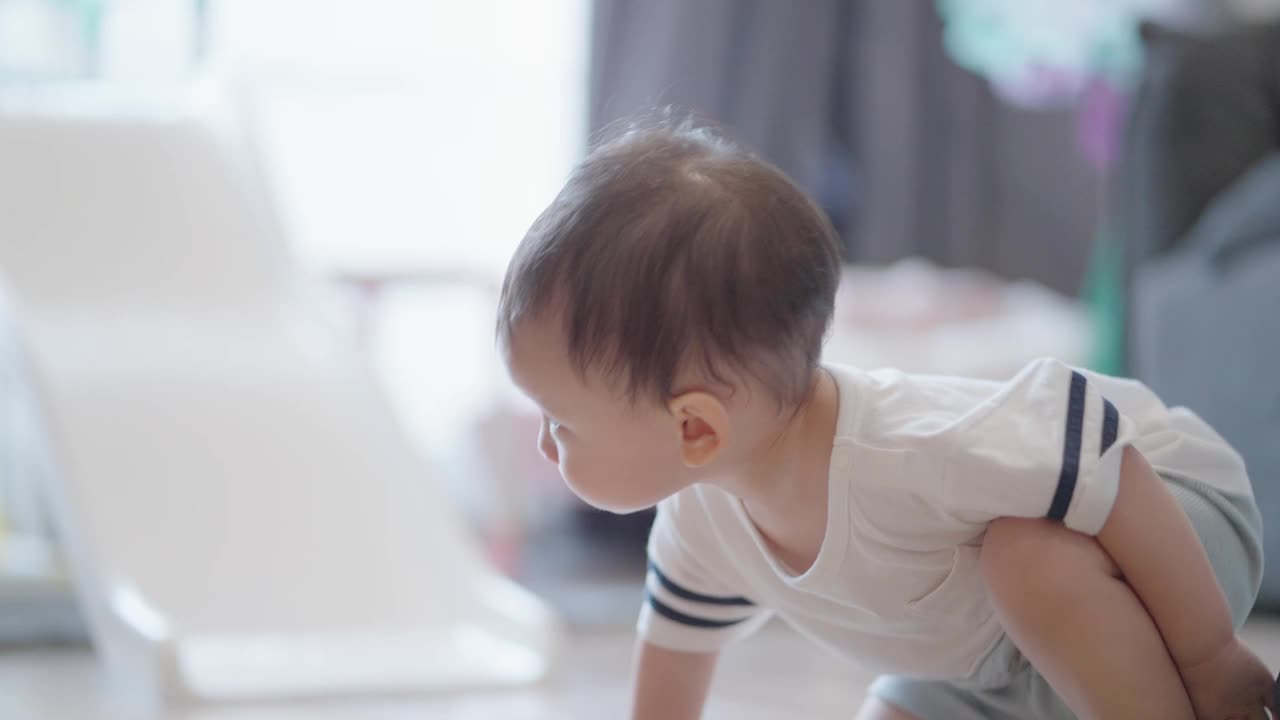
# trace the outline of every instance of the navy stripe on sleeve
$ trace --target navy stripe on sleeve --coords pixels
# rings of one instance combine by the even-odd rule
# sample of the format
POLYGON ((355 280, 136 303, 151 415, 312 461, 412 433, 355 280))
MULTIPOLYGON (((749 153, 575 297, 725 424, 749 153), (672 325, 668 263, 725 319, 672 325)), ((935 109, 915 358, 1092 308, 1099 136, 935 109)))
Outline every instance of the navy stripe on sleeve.
POLYGON ((1086 401, 1086 378, 1078 372, 1072 371, 1068 402, 1062 466, 1056 490, 1047 517, 1058 522, 1064 520, 1075 490, 1078 477, 1082 442, 1084 413, 1086 401))
POLYGON ((715 629, 729 627, 744 622, 747 618, 732 620, 713 620, 691 616, 677 610, 665 604, 656 598, 652 593, 646 592, 646 600, 656 613, 675 622, 694 627, 710 629, 715 629))
POLYGON ((679 585, 670 579, 659 569, 655 563, 650 562, 649 567, 663 588, 675 596, 686 600, 708 604, 723 606, 754 606, 753 602, 746 598, 738 596, 732 597, 723 597, 704 595, 687 589, 679 585))
POLYGON ((1100 454, 1105 453, 1114 443, 1116 439, 1118 431, 1118 413, 1116 407, 1108 400, 1104 400, 1104 414, 1100 454))

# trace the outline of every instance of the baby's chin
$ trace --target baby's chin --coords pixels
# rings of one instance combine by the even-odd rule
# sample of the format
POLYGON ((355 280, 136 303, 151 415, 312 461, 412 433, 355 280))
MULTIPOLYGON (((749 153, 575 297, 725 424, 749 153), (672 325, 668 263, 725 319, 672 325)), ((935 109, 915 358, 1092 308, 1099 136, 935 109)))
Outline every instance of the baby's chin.
POLYGON ((614 514, 623 515, 630 514, 650 509, 655 506, 664 498, 660 497, 626 497, 612 493, 586 490, 569 481, 568 485, 571 491, 581 500, 596 509, 614 514))

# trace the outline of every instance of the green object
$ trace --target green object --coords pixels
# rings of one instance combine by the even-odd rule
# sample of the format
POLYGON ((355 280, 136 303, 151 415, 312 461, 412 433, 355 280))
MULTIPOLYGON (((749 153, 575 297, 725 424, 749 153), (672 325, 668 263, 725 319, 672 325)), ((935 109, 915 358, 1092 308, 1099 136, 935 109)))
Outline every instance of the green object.
POLYGON ((1124 288, 1123 249, 1111 228, 1103 223, 1096 237, 1083 285, 1082 296, 1089 308, 1093 330, 1093 342, 1088 367, 1094 371, 1111 375, 1122 375, 1126 373, 1126 306, 1124 288))
MULTIPOLYGON (((7 84, 20 84, 83 80, 97 75, 101 67, 102 29, 105 6, 111 0, 38 0, 17 5, 18 12, 0 12, 0 82, 7 84), (11 38, 23 38, 15 43, 5 43, 11 38)), ((0 0, 0 11, 7 10, 5 0, 0 0)))
POLYGON ((1087 78, 1103 77, 1123 88, 1135 77, 1142 61, 1142 46, 1138 30, 1140 17, 1138 3, 1109 0, 935 0, 944 26, 944 47, 956 64, 980 75, 1013 94, 1034 97, 1061 93, 1072 94, 1087 78))

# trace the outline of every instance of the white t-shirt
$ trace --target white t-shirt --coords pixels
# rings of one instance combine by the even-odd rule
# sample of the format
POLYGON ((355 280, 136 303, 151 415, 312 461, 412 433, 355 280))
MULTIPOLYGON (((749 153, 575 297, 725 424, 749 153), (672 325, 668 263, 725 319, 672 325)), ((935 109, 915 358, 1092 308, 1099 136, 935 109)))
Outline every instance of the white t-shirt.
POLYGON ((750 633, 774 613, 819 644, 876 671, 937 678, 967 678, 1003 634, 980 577, 979 553, 988 522, 1006 516, 1055 518, 1077 531, 1095 535, 1103 526, 1116 498, 1122 447, 1133 444, 1160 473, 1197 480, 1232 494, 1251 495, 1242 458, 1205 423, 1184 408, 1168 408, 1141 383, 1098 375, 1051 360, 1039 360, 1005 383, 828 366, 838 386, 839 410, 830 466, 827 527, 820 551, 812 567, 797 577, 773 557, 739 500, 714 486, 693 486, 660 503, 649 543, 650 569, 638 631, 650 643, 674 650, 713 651, 750 633))

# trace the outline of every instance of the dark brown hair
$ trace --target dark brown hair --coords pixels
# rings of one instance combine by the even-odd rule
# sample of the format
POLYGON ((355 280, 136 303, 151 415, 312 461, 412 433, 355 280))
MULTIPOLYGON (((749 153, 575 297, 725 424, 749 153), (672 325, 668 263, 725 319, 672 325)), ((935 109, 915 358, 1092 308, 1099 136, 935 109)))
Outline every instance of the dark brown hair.
POLYGON ((729 376, 744 372, 764 383, 783 406, 797 406, 805 401, 832 313, 839 268, 835 234, 824 213, 779 170, 742 150, 714 130, 691 121, 664 121, 630 126, 593 149, 519 244, 504 279, 498 319, 499 340, 506 342, 522 318, 553 310, 562 317, 569 358, 578 372, 598 371, 620 384, 632 402, 642 397, 664 402, 673 395, 676 375, 688 367, 711 381, 730 383, 729 376))

